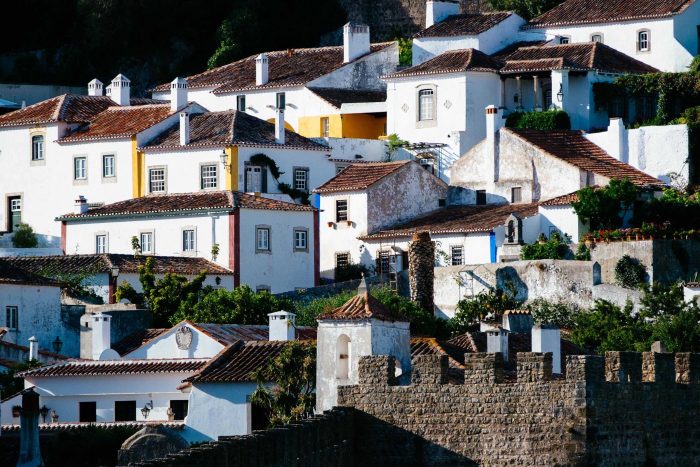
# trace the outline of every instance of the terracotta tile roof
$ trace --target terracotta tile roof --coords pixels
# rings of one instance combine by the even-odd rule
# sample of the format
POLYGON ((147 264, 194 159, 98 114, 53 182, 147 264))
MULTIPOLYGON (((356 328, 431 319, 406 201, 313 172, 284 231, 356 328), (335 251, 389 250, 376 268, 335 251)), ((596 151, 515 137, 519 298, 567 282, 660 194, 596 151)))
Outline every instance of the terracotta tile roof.
POLYGON ((566 194, 558 197, 552 198, 540 203, 540 205, 545 206, 563 206, 570 205, 574 202, 578 201, 578 192, 571 192, 573 193, 566 194))
POLYGON ((114 105, 114 101, 105 96, 91 96, 64 94, 0 116, 0 126, 15 126, 56 122, 81 123, 89 121, 97 114, 114 105))
POLYGON ((685 287, 692 288, 700 288, 700 282, 685 282, 684 285, 685 287))
POLYGON ((454 73, 471 71, 494 72, 498 72, 499 67, 499 63, 481 51, 474 49, 458 49, 444 52, 431 59, 412 67, 390 74, 384 76, 383 79, 390 79, 423 75, 454 73))
POLYGON ((568 69, 576 71, 595 70, 612 73, 650 73, 657 72, 657 69, 599 42, 589 42, 559 45, 525 46, 516 49, 509 53, 502 51, 498 52, 494 58, 502 62, 500 74, 506 74, 541 71, 556 69, 568 69))
MULTIPOLYGON (((269 338, 269 327, 265 325, 218 324, 212 323, 188 323, 224 345, 229 345, 239 341, 267 341, 269 338)), ((297 333, 297 338, 301 340, 316 339, 316 328, 303 326, 296 327, 297 333)))
POLYGON ((340 89, 332 88, 315 88, 309 87, 308 89, 313 93, 317 95, 330 104, 339 109, 340 109, 343 103, 348 103, 385 102, 387 95, 386 90, 379 91, 373 90, 340 89))
MULTIPOLYGON (((69 422, 47 423, 39 423, 38 427, 40 432, 60 432, 84 429, 87 428, 91 430, 96 429, 108 429, 118 427, 137 429, 142 427, 150 423, 145 421, 141 422, 137 421, 125 421, 123 422, 69 422)), ((171 429, 179 430, 184 428, 184 421, 158 421, 158 423, 171 429)), ((2 425, 2 432, 19 432, 22 427, 18 424, 13 424, 9 425, 2 425)))
POLYGON ((57 287, 61 286, 61 282, 42 276, 24 268, 18 266, 12 262, 12 258, 0 258, 0 283, 9 284, 51 286, 57 287))
POLYGON ((329 151, 328 147, 304 137, 292 131, 286 130, 285 135, 285 145, 278 145, 275 138, 275 125, 243 112, 231 110, 219 112, 210 112, 190 115, 190 144, 180 146, 179 121, 144 146, 145 150, 186 149, 197 147, 232 145, 259 147, 282 147, 294 149, 329 151))
MULTIPOLYGON (((343 66, 343 46, 333 46, 331 47, 307 48, 268 52, 268 67, 269 79, 266 84, 259 86, 255 85, 255 62, 256 54, 229 64, 187 77, 188 87, 192 89, 208 87, 216 87, 213 92, 217 94, 252 89, 266 89, 284 87, 302 86, 311 81, 329 73, 343 66)), ((376 43, 370 46, 371 52, 377 52, 393 44, 393 42, 376 43)), ((158 92, 169 91, 170 82, 157 86, 153 91, 158 92)))
POLYGON ((490 232, 494 228, 504 224, 509 214, 515 214, 523 218, 536 215, 538 211, 538 203, 524 204, 477 205, 451 206, 437 210, 412 220, 398 225, 391 229, 387 229, 364 236, 358 238, 365 240, 372 240, 385 238, 408 237, 419 231, 427 231, 432 234, 490 232))
POLYGON ((184 193, 161 195, 150 195, 118 202, 88 209, 87 214, 66 214, 57 218, 57 220, 71 220, 102 217, 125 216, 137 216, 164 213, 187 212, 206 210, 232 211, 236 208, 288 211, 313 211, 312 206, 291 203, 240 192, 218 191, 210 192, 184 193))
POLYGON ((453 15, 419 32, 412 37, 417 38, 441 37, 464 36, 472 36, 477 35, 490 29, 511 16, 513 12, 492 12, 490 13, 476 13, 453 15))
MULTIPOLYGON (((24 352, 28 355, 29 351, 29 347, 17 344, 0 339, 0 346, 24 352)), ((60 354, 53 352, 47 351, 39 348, 38 353, 50 359, 59 360, 68 360, 70 357, 60 354)))
POLYGON ((396 162, 377 162, 357 164, 351 164, 334 177, 314 190, 315 193, 326 193, 363 190, 376 183, 412 161, 398 161, 396 162))
POLYGON ((152 359, 148 360, 125 360, 105 361, 83 360, 73 360, 66 362, 24 371, 16 375, 20 377, 45 377, 74 376, 99 376, 133 374, 180 373, 193 372, 199 370, 208 362, 204 359, 152 359))
POLYGON ((137 134, 159 123, 173 114, 168 103, 164 104, 132 106, 121 107, 117 106, 111 107, 96 115, 88 122, 58 140, 60 142, 69 142, 91 140, 113 139, 128 138, 137 134))
POLYGON ((279 355, 288 343, 281 341, 253 341, 245 342, 239 341, 225 348, 206 365, 196 373, 182 381, 192 383, 224 383, 253 381, 251 374, 279 355))
POLYGON ((155 328, 153 329, 143 329, 135 332, 115 343, 110 347, 117 352, 121 356, 127 355, 153 339, 168 331, 171 328, 155 328))
POLYGON ((551 131, 529 130, 521 130, 508 128, 501 130, 511 132, 532 145, 551 155, 582 169, 612 179, 620 179, 627 178, 633 183, 639 186, 663 187, 664 185, 661 181, 637 169, 610 156, 601 148, 584 137, 582 132, 575 130, 559 130, 551 131))
POLYGON ((681 13, 693 4, 695 0, 609 0, 605 1, 595 0, 568 0, 530 21, 524 28, 538 28, 548 26, 554 26, 597 23, 605 23, 625 21, 668 17, 681 13))
POLYGON ((50 277, 63 274, 83 274, 106 273, 114 266, 118 267, 122 273, 137 273, 139 266, 145 264, 147 258, 153 258, 153 269, 156 274, 173 273, 188 275, 195 275, 204 270, 207 274, 226 275, 231 275, 233 272, 204 258, 192 257, 164 256, 149 256, 141 255, 135 258, 133 254, 110 254, 103 254, 67 255, 53 256, 29 256, 11 257, 5 258, 8 262, 27 271, 50 277))
POLYGON ((386 321, 406 321, 404 318, 399 316, 388 309, 369 293, 365 291, 357 294, 340 307, 330 312, 321 315, 317 317, 317 321, 326 320, 357 320, 376 319, 386 321))

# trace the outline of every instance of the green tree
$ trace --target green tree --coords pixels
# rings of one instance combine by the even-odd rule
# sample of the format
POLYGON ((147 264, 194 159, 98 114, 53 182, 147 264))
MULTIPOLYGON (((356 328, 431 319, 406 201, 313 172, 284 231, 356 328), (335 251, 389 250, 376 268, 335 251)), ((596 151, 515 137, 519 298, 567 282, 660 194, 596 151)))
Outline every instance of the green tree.
POLYGON ((563 2, 563 0, 487 0, 487 2, 495 11, 514 11, 523 18, 527 20, 534 18, 551 9, 563 2))
POLYGON ((624 308, 604 300, 597 300, 591 310, 583 311, 576 315, 570 337, 573 343, 590 351, 601 353, 607 351, 641 351, 648 350, 652 341, 652 326, 638 314, 633 313, 633 306, 629 301, 624 308))
POLYGON ((476 329, 480 321, 484 319, 489 315, 494 316, 502 315, 505 311, 519 308, 522 304, 522 301, 516 299, 516 292, 512 284, 508 284, 505 290, 500 288, 483 291, 473 297, 460 300, 457 305, 457 310, 455 314, 447 323, 449 329, 453 335, 461 334, 468 331, 472 331, 476 329))
POLYGON ((25 223, 20 223, 14 231, 12 238, 12 243, 15 248, 34 248, 38 246, 38 239, 31 226, 25 223))
POLYGON ((624 218, 632 209, 639 194, 639 189, 628 179, 614 179, 604 188, 585 187, 577 192, 578 200, 572 203, 575 212, 582 221, 588 223, 591 229, 610 229, 620 227, 624 218))
POLYGON ((644 284, 647 275, 645 266, 637 259, 633 258, 628 255, 623 255, 616 264, 614 272, 617 284, 628 289, 634 289, 638 288, 644 284))
POLYGON ((19 363, 5 371, 0 372, 0 393, 3 399, 20 392, 24 387, 24 378, 14 376, 18 373, 30 369, 42 366, 41 362, 35 360, 19 363))
POLYGON ((553 232, 549 239, 542 243, 538 241, 528 244, 522 246, 520 257, 524 260, 553 259, 558 260, 564 259, 570 252, 568 237, 566 238, 562 237, 558 232, 553 232))
POLYGON ((564 329, 569 329, 573 326, 576 314, 579 312, 578 308, 569 304, 561 302, 560 303, 552 302, 544 298, 538 298, 527 304, 526 308, 531 314, 535 323, 555 325, 564 329))
POLYGON ((253 377, 257 383, 257 387, 251 396, 252 403, 261 408, 267 413, 270 427, 291 423, 313 413, 315 402, 316 363, 316 346, 300 341, 294 341, 287 344, 278 356, 254 372, 253 377))

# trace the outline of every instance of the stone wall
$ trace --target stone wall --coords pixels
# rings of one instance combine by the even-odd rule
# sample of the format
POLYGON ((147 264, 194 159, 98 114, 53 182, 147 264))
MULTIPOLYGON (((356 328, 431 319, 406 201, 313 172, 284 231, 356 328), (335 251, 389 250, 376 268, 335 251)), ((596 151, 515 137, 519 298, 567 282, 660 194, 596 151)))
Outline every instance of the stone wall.
POLYGON ((466 354, 464 385, 446 384, 446 357, 423 356, 414 361, 414 378, 410 386, 395 386, 390 375, 391 357, 366 357, 361 360, 360 385, 339 388, 339 403, 357 409, 355 430, 366 442, 356 443, 356 457, 368 465, 649 465, 692 465, 700 456, 700 447, 696 443, 700 428, 694 420, 700 415, 700 401, 697 381, 700 374, 700 354, 608 353, 604 356, 568 356, 566 378, 553 378, 550 354, 519 353, 517 361, 517 375, 505 375, 500 354, 466 354))

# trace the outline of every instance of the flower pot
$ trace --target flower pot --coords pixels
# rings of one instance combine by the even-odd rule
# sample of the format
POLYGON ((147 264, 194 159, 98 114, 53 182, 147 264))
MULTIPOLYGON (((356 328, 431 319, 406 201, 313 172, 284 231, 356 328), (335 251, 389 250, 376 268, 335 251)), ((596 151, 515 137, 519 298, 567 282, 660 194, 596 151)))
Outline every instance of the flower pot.
POLYGON ((334 222, 329 222, 331 221, 327 222, 328 227, 332 227, 334 226, 334 222))

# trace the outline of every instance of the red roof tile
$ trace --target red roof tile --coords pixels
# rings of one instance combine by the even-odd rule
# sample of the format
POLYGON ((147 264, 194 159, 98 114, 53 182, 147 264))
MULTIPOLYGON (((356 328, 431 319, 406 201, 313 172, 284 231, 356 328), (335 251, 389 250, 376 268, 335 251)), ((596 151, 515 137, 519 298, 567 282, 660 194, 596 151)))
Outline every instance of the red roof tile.
MULTIPOLYGON (((150 421, 98 422, 60 422, 54 423, 38 423, 39 432, 60 432, 85 429, 93 430, 96 429, 109 429, 119 427, 129 429, 137 429, 146 426, 150 421)), ((184 428, 184 421, 158 421, 158 423, 168 428, 178 430, 184 428)), ((22 427, 18 424, 2 425, 2 432, 19 432, 22 427)))
POLYGON ((418 65, 384 76, 383 79, 390 79, 422 75, 453 73, 472 71, 493 72, 498 72, 500 64, 487 55, 480 51, 475 49, 460 49, 444 52, 418 65))
POLYGON ((117 106, 111 107, 96 115, 87 123, 63 137, 58 142, 68 142, 92 140, 128 138, 147 129, 164 120, 173 113, 169 104, 131 106, 121 107, 117 106))
POLYGON ((60 287, 62 283, 35 273, 27 269, 20 267, 12 262, 12 258, 0 258, 0 283, 9 284, 47 286, 60 287))
POLYGON ((558 197, 552 198, 540 203, 543 206, 563 206, 570 205, 574 202, 578 201, 578 192, 574 192, 572 193, 566 194, 558 197))
MULTIPOLYGON (((261 86, 256 86, 255 65, 256 54, 229 64, 187 77, 188 87, 192 89, 207 87, 215 87, 214 93, 224 93, 250 89, 265 89, 283 87, 302 86, 311 81, 329 73, 343 66, 343 46, 335 46, 331 47, 307 48, 268 52, 269 81, 261 86)), ((376 52, 390 46, 393 42, 371 44, 371 52, 376 52)), ((170 82, 157 87, 153 90, 158 92, 169 91, 170 82)))
POLYGON ((151 340, 170 330, 170 328, 156 328, 154 329, 143 329, 135 332, 129 335, 112 345, 111 348, 117 352, 121 357, 128 354, 139 348, 151 340))
POLYGON ((97 114, 114 105, 114 101, 105 96, 88 96, 68 94, 64 94, 0 116, 0 126, 15 126, 56 122, 79 123, 87 122, 97 114))
POLYGON ((359 238, 365 240, 372 240, 385 238, 408 237, 419 231, 427 231, 431 234, 489 232, 494 228, 504 224, 510 214, 515 214, 521 217, 528 217, 537 214, 538 203, 528 204, 473 205, 446 207, 404 223, 398 225, 391 229, 386 229, 359 238))
MULTIPOLYGON (((214 323, 188 323, 224 345, 228 345, 240 340, 245 342, 250 341, 267 341, 269 338, 269 327, 265 325, 218 324, 214 323)), ((316 328, 301 326, 296 327, 296 337, 301 340, 316 339, 316 328)))
POLYGON ((357 164, 352 164, 345 168, 336 176, 314 190, 317 193, 326 193, 363 190, 374 184, 403 167, 412 161, 399 161, 397 162, 377 162, 357 164))
POLYGON ((281 201, 240 192, 218 191, 211 192, 187 193, 160 195, 148 195, 143 197, 126 200, 89 209, 86 214, 66 214, 56 219, 66 221, 89 218, 121 216, 135 216, 164 213, 187 212, 206 210, 218 210, 228 212, 237 208, 288 211, 314 211, 311 206, 281 201))
POLYGON ((530 21, 524 28, 538 28, 548 26, 554 26, 597 23, 605 23, 667 17, 681 13, 693 4, 695 0, 609 0, 605 1, 595 0, 568 0, 530 21))
POLYGON ((294 149, 329 151, 328 147, 313 141, 289 130, 285 130, 285 142, 283 146, 276 142, 275 133, 275 125, 243 112, 231 110, 219 112, 210 112, 190 115, 190 142, 186 145, 180 145, 179 121, 144 146, 145 150, 183 149, 187 150, 193 147, 234 145, 260 147, 282 147, 294 149))
POLYGON ((314 88, 310 87, 309 90, 313 93, 317 95, 330 104, 339 109, 341 108, 342 104, 347 103, 385 102, 387 95, 386 90, 379 91, 373 90, 362 90, 330 88, 314 88))
POLYGON ((29 370, 16 374, 20 377, 48 377, 71 376, 99 376, 133 374, 178 373, 196 372, 206 364, 208 360, 198 359, 167 359, 153 360, 121 360, 109 361, 75 360, 29 370))
POLYGON ((635 168, 612 157, 601 148, 583 136, 582 132, 575 130, 557 130, 553 131, 525 130, 507 128, 502 130, 510 132, 547 153, 579 168, 612 179, 620 179, 627 178, 633 183, 639 186, 663 187, 664 185, 661 181, 635 168))
POLYGON ((477 13, 453 15, 448 17, 437 23, 419 32, 412 37, 416 38, 441 37, 464 36, 472 36, 477 35, 490 29, 511 16, 513 12, 491 12, 489 13, 477 13))
POLYGON ((376 319, 386 321, 406 321, 406 320, 389 310, 368 292, 364 291, 359 293, 341 306, 330 312, 321 315, 317 317, 317 321, 326 320, 355 320, 376 319))

